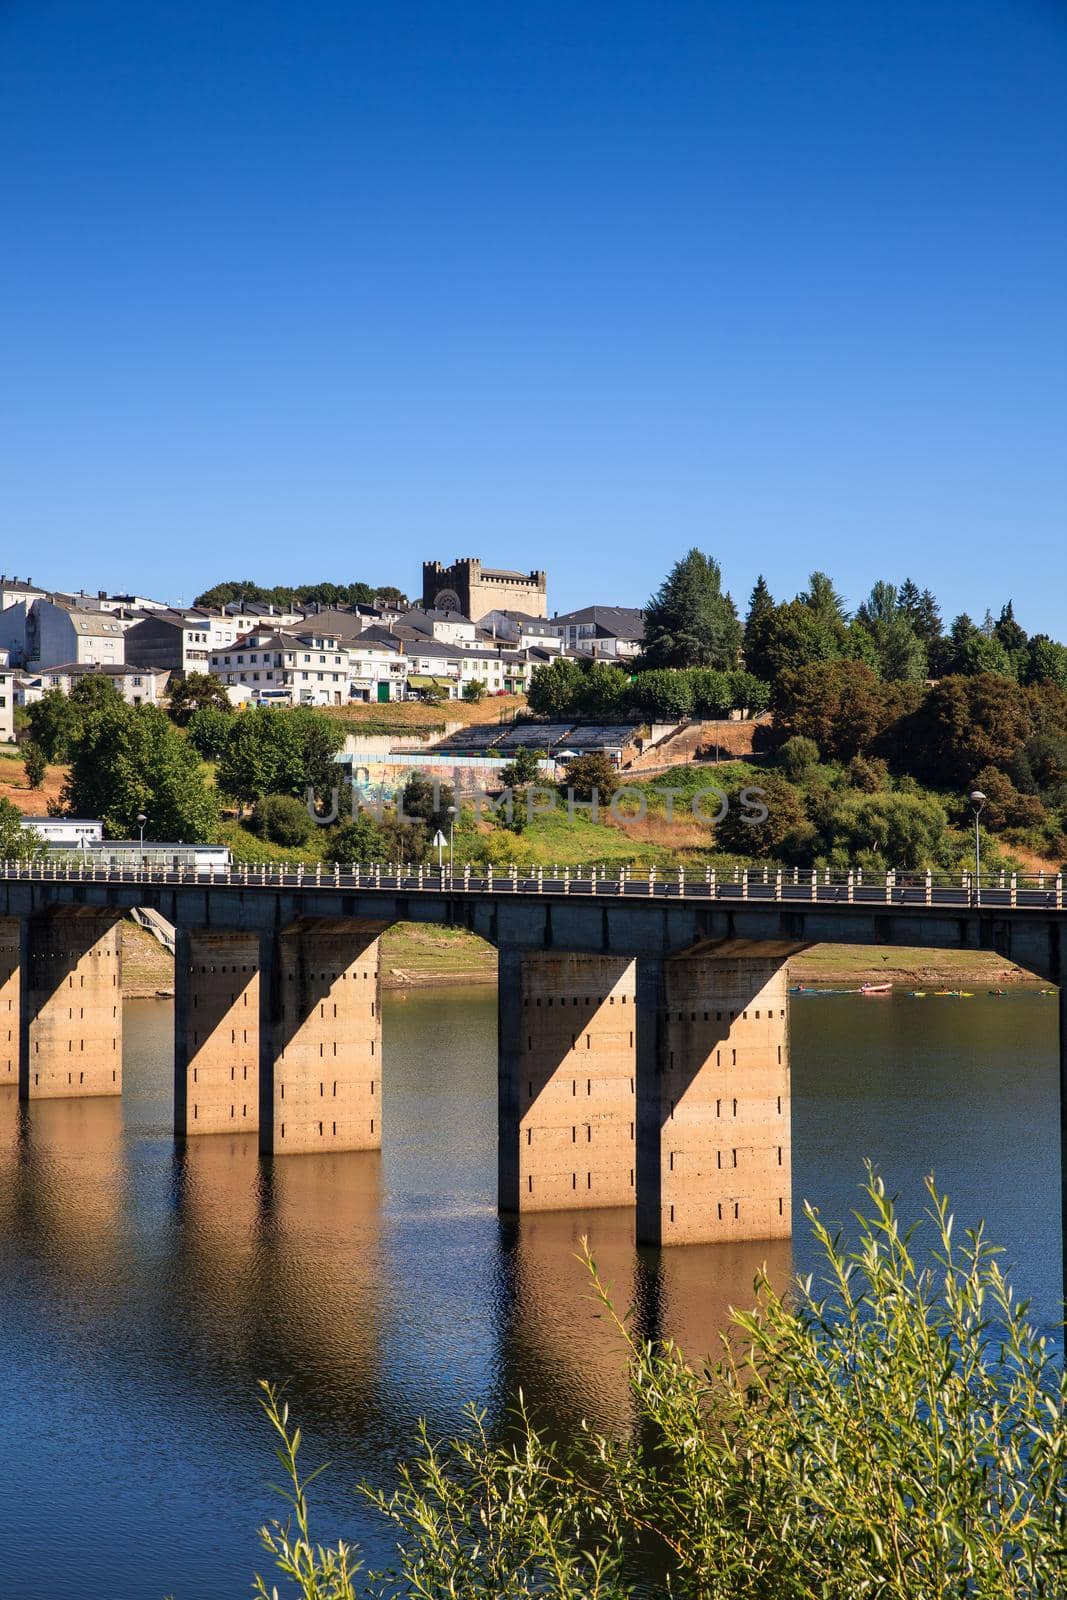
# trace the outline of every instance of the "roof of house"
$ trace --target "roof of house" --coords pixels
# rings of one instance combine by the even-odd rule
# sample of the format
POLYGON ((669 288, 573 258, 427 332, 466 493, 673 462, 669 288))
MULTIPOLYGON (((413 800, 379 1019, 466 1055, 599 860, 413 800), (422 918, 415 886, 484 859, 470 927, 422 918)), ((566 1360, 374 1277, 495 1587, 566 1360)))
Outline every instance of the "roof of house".
POLYGON ((568 613, 555 615, 551 620, 560 627, 593 624, 601 636, 610 636, 624 639, 641 640, 644 636, 644 611, 638 608, 593 605, 568 613))
POLYGON ((115 677, 124 676, 130 673, 146 673, 161 674, 169 670, 155 666, 142 666, 128 661, 124 663, 83 663, 73 662, 45 667, 38 670, 36 676, 40 678, 59 675, 72 676, 101 675, 115 677))
POLYGON ((337 637, 353 638, 358 636, 361 631, 361 618, 352 612, 333 607, 325 607, 320 610, 305 611, 303 625, 305 629, 311 627, 317 632, 328 633, 337 637))
POLYGON ((154 624, 160 624, 185 630, 203 631, 212 619, 206 611, 198 613, 167 609, 153 611, 145 615, 141 621, 135 624, 130 633, 154 624))

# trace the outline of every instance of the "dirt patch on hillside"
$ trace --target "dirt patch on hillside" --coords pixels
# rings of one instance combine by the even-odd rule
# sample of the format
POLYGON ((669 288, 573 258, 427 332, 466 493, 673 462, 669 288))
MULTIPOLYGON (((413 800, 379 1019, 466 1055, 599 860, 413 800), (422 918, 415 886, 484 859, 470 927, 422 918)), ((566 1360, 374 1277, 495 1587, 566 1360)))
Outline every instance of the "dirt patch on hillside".
POLYGON ((48 814, 49 803, 58 804, 63 786, 67 776, 67 769, 62 766, 48 766, 42 786, 38 789, 31 789, 27 781, 24 764, 21 757, 5 751, 0 760, 0 798, 6 798, 25 816, 42 816, 48 814))

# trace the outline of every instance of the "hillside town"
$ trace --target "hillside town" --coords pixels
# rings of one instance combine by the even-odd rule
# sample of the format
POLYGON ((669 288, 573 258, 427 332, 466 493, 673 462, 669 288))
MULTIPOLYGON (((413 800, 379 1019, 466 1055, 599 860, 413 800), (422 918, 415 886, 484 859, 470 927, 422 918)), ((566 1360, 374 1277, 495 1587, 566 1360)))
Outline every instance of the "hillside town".
POLYGON ((53 688, 66 692, 85 675, 105 674, 131 706, 163 703, 173 682, 196 672, 217 676, 233 705, 323 706, 524 694, 536 667, 561 657, 623 664, 640 652, 644 630, 641 609, 599 603, 548 617, 545 572, 520 573, 483 567, 477 559, 465 558, 446 568, 437 562, 423 564, 423 592, 416 604, 382 596, 372 604, 280 606, 242 597, 213 608, 124 593, 57 592, 34 584, 31 578, 0 576, 0 740, 14 738, 14 708, 32 704, 53 688))

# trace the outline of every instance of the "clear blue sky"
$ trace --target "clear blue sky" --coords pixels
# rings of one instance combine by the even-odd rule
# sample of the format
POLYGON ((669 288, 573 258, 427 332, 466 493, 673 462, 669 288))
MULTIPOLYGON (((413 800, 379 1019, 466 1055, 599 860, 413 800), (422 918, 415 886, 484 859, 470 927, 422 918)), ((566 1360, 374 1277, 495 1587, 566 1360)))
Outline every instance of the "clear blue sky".
POLYGON ((456 4, 424 0, 6 0, 0 14, 0 565, 49 584, 124 587, 186 599, 218 578, 247 575, 271 582, 358 578, 418 589, 421 559, 477 553, 489 564, 548 568, 551 606, 643 602, 670 562, 693 543, 715 552, 742 607, 759 569, 779 596, 793 594, 813 566, 828 568, 854 604, 879 576, 931 583, 948 613, 1013 599, 1024 625, 1067 635, 1067 7, 1052 0, 645 0, 456 4))

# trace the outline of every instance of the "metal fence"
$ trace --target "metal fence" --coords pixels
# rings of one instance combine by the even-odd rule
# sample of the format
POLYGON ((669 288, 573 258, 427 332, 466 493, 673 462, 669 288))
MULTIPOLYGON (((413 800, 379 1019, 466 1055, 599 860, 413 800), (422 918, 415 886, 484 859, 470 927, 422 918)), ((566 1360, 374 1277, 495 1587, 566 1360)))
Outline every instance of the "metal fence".
POLYGON ((258 890, 337 888, 435 894, 534 894, 648 897, 662 900, 747 901, 1064 910, 1063 874, 971 873, 890 872, 874 875, 858 869, 846 871, 755 866, 720 874, 713 869, 553 866, 415 866, 400 863, 317 866, 283 863, 198 867, 193 864, 128 866, 47 857, 0 862, 0 881, 65 882, 216 887, 258 890))

